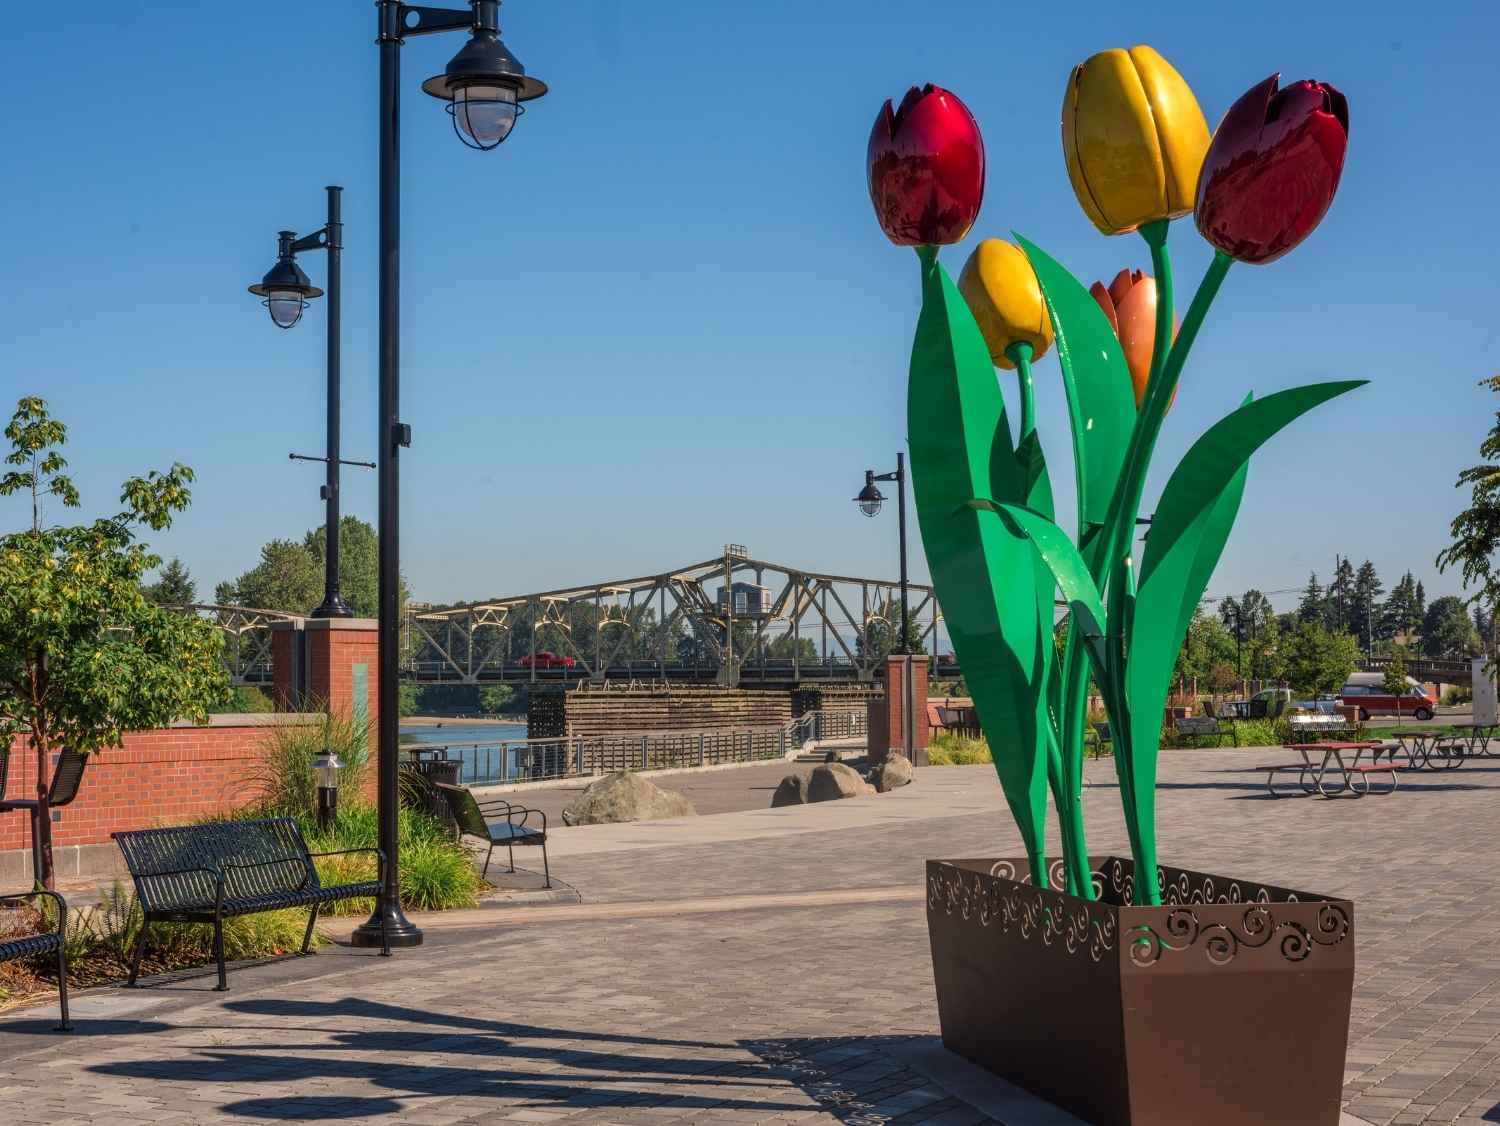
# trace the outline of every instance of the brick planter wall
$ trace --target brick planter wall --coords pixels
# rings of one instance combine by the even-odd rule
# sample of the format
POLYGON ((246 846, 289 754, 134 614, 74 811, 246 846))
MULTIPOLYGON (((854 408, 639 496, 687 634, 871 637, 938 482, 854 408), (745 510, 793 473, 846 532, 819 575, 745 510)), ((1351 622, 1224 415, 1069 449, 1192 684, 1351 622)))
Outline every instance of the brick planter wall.
MULTIPOLYGON (((99 752, 88 765, 76 801, 53 812, 54 858, 60 879, 118 871, 118 852, 109 836, 114 831, 185 822, 240 808, 259 796, 251 782, 260 764, 269 726, 317 723, 319 716, 295 714, 214 715, 207 727, 181 726, 127 735, 123 747, 99 752)), ((9 888, 30 881, 30 822, 26 812, 0 813, 0 883, 9 888)), ((25 741, 17 738, 12 747, 7 795, 32 798, 36 790, 34 753, 25 741)))

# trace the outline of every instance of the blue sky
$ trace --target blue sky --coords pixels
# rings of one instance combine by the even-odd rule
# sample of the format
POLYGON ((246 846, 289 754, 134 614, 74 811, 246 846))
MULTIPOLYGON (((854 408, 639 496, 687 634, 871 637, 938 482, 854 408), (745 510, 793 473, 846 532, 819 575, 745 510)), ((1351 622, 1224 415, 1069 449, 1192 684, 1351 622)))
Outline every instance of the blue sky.
MULTIPOLYGON (((1253 462, 1243 515, 1210 590, 1297 587, 1341 552, 1374 559, 1387 583, 1411 567, 1435 594, 1457 587, 1431 564, 1463 499, 1452 487, 1500 407, 1476 382, 1497 368, 1494 124, 1500 109, 1492 68, 1500 11, 1490 0, 1427 5, 1228 6, 772 0, 754 5, 508 0, 501 11, 507 43, 551 88, 497 153, 467 151, 420 86, 463 42, 456 35, 413 40, 404 49, 404 416, 416 433, 404 462, 403 566, 419 598, 476 598, 656 571, 715 554, 725 540, 809 569, 894 576, 894 514, 866 521, 849 502, 867 465, 886 469, 903 442, 903 394, 918 289, 915 256, 886 242, 872 219, 864 182, 865 139, 880 102, 926 80, 954 89, 979 117, 991 161, 985 208, 969 241, 944 255, 955 275, 976 239, 1021 230, 1088 282, 1148 261, 1140 239, 1099 237, 1071 197, 1057 133, 1062 89, 1071 65, 1101 48, 1150 42, 1185 74, 1212 124, 1241 92, 1273 70, 1335 82, 1351 101, 1351 145, 1340 194, 1319 231, 1279 264, 1236 268, 1200 339, 1157 454, 1157 489, 1188 443, 1244 395, 1326 378, 1369 377, 1373 384, 1297 424, 1253 462)), ((323 310, 279 333, 243 289, 272 264, 276 229, 319 226, 326 182, 345 184, 345 456, 374 457, 376 153, 374 10, 368 0, 262 0, 240 4, 68 0, 48 19, 13 21, 0 52, 8 147, 4 170, 0 393, 43 393, 73 430, 70 454, 87 502, 108 508, 123 476, 180 459, 198 470, 194 507, 157 546, 185 559, 204 591, 249 566, 265 539, 298 535, 321 521, 317 470, 285 456, 322 447, 323 310)), ((1054 466, 1070 462, 1056 360, 1039 365, 1040 422, 1054 466)), ((1190 223, 1176 224, 1172 241, 1181 289, 1195 285, 1208 257, 1190 223)), ((349 470, 344 510, 374 520, 374 474, 349 470)))

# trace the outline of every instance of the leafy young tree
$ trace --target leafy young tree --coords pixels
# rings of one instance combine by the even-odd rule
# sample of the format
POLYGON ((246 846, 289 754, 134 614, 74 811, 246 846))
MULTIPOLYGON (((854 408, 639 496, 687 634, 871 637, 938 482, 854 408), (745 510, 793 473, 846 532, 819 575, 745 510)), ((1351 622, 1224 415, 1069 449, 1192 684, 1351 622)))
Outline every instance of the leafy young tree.
POLYGON ((65 748, 86 753, 120 745, 126 732, 164 726, 180 718, 200 718, 228 697, 228 676, 219 659, 222 637, 211 623, 158 606, 142 591, 141 578, 162 562, 135 538, 140 527, 163 531, 190 502, 191 469, 182 465, 126 480, 121 490, 122 513, 87 524, 43 526, 42 498, 51 496, 67 507, 79 506, 78 492, 63 472, 67 464, 60 451, 68 436, 64 424, 51 418, 42 398, 22 397, 4 434, 13 448, 5 461, 16 468, 0 479, 0 495, 30 493, 32 516, 30 528, 0 538, 0 741, 25 732, 36 758, 43 885, 52 886, 51 820, 46 803, 52 754, 65 748))
MULTIPOLYGON (((1500 573, 1495 566, 1496 553, 1500 548, 1500 410, 1494 424, 1481 444, 1479 452, 1483 463, 1462 470, 1456 482, 1456 488, 1471 487, 1470 506, 1454 518, 1450 526, 1451 544, 1437 555, 1436 564, 1441 572, 1452 566, 1460 569, 1465 588, 1479 587, 1469 601, 1492 607, 1500 603, 1500 573)), ((1481 381, 1479 385, 1500 393, 1500 374, 1481 381)))
POLYGON ((507 711, 515 696, 515 691, 510 685, 502 684, 494 684, 481 687, 479 693, 480 710, 487 714, 494 715, 507 711))
POLYGON ((1332 632, 1314 622, 1303 622, 1283 640, 1281 648, 1281 674, 1296 691, 1309 695, 1336 692, 1345 683, 1355 667, 1359 650, 1352 634, 1332 632))
POLYGON ((1398 644, 1393 647, 1390 662, 1384 671, 1382 679, 1382 689, 1385 694, 1396 697, 1396 710, 1399 725, 1403 709, 1403 698, 1409 694, 1410 687, 1407 681, 1407 648, 1403 645, 1398 644))
POLYGON ((183 606, 193 604, 196 600, 196 584, 179 558, 174 557, 160 572, 156 581, 147 585, 145 589, 148 598, 157 605, 166 606, 183 606))
POLYGON ((1434 600, 1427 608, 1422 629, 1422 650, 1427 656, 1469 657, 1480 651, 1479 638, 1462 600, 1455 596, 1444 596, 1434 600))

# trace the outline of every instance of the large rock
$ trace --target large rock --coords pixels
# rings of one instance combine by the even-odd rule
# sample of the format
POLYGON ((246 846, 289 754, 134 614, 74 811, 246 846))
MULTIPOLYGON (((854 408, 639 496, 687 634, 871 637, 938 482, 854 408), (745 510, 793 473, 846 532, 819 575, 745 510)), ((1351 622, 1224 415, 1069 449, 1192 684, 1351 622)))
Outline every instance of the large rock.
POLYGON ((815 802, 862 796, 875 793, 874 788, 864 781, 857 771, 841 763, 819 765, 812 770, 806 788, 806 801, 815 802))
POLYGON ((912 763, 903 755, 891 754, 884 763, 874 769, 870 778, 877 792, 882 793, 910 784, 914 778, 912 763))
POLYGON ((570 825, 614 823, 697 815, 690 801, 682 794, 662 789, 638 774, 622 771, 605 776, 590 784, 578 798, 564 810, 564 821, 570 825))
POLYGON ((788 774, 782 779, 777 788, 771 801, 771 809, 790 805, 803 804, 808 800, 806 791, 807 787, 807 780, 802 774, 788 774))

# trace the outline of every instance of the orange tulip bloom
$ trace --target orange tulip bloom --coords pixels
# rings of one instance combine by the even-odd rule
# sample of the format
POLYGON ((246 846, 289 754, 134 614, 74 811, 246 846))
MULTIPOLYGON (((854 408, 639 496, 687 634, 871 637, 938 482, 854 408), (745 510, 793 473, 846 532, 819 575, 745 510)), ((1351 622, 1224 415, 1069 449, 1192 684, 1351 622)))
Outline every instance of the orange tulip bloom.
MULTIPOLYGON (((1155 279, 1138 270, 1134 271, 1127 268, 1118 274, 1107 289, 1097 280, 1090 288, 1090 293, 1104 312, 1120 342, 1131 377, 1138 410, 1143 401, 1149 376, 1154 342, 1157 296, 1155 279)), ((1177 325, 1175 316, 1173 335, 1175 341, 1177 325)))

